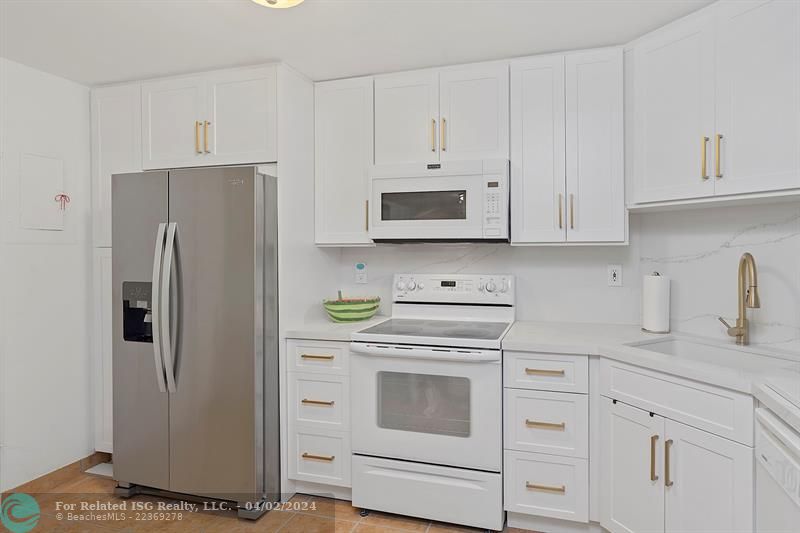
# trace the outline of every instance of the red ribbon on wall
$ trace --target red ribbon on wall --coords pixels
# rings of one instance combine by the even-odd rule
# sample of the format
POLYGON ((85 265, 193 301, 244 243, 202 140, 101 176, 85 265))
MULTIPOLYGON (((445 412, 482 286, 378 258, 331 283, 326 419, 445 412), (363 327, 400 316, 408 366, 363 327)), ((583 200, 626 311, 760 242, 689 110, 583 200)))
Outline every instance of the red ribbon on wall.
POLYGON ((62 193, 55 196, 55 201, 60 203, 60 208, 63 212, 66 208, 66 204, 70 203, 70 197, 66 194, 62 193))

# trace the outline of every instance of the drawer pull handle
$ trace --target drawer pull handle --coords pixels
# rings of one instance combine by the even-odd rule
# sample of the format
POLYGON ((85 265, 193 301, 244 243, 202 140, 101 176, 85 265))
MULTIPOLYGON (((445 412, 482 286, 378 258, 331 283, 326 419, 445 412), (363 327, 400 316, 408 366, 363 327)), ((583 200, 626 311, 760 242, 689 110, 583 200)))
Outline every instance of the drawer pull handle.
POLYGON ((529 368, 525 368, 525 372, 527 375, 550 376, 562 377, 565 376, 565 370, 553 370, 543 369, 529 368))
POLYGON ((331 455, 330 456, 310 454, 305 451, 302 455, 302 459, 314 460, 318 460, 322 461, 331 462, 335 459, 335 456, 331 455))
POLYGON ((301 357, 302 359, 315 360, 330 360, 330 361, 334 360, 334 356, 332 355, 324 355, 306 354, 302 354, 301 357))
POLYGON ((530 428, 534 428, 556 430, 565 431, 565 422, 557 423, 553 423, 537 421, 526 419, 525 421, 525 425, 530 428))
POLYGON ((302 404, 309 405, 330 406, 334 406, 335 401, 329 401, 315 400, 307 399, 303 398, 301 402, 302 404))
POLYGON ((656 481, 660 478, 656 473, 656 445, 659 438, 659 435, 652 435, 650 441, 650 481, 656 481))
POLYGON ((567 488, 563 485, 559 486, 554 486, 535 484, 526 481, 526 489, 531 490, 535 490, 554 493, 565 494, 567 488))

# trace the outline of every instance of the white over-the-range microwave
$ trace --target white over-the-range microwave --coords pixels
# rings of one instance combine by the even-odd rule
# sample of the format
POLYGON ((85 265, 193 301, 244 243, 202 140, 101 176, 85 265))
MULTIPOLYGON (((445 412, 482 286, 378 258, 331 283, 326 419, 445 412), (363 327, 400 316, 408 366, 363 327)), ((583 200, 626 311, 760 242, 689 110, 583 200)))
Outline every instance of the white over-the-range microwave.
POLYGON ((476 241, 508 242, 509 238, 509 160, 481 160, 473 161, 420 164, 376 165, 372 167, 370 179, 370 200, 368 205, 369 235, 375 242, 421 241, 435 242, 476 241))

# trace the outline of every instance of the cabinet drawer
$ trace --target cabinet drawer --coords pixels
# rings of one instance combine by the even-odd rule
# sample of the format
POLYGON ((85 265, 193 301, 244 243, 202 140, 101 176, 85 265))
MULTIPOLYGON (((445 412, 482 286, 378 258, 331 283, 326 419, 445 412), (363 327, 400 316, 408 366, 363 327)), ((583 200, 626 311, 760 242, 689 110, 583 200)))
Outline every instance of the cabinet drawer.
POLYGON ((588 522, 589 492, 588 461, 584 459, 561 457, 513 451, 505 451, 504 501, 507 511, 580 522, 588 522))
POLYGON ((584 393, 588 393, 588 355, 573 355, 519 352, 505 352, 504 359, 504 387, 543 390, 584 393))
POLYGON ((513 450, 544 453, 581 458, 588 458, 588 395, 565 393, 505 389, 505 447, 513 450))
POLYGON ((300 340, 289 339, 287 343, 287 350, 289 371, 314 372, 345 375, 349 375, 349 343, 342 342, 300 340))
POLYGON ((749 446, 753 445, 753 400, 750 395, 647 369, 609 359, 603 358, 601 362, 600 387, 601 394, 608 397, 741 443, 749 446))
POLYGON ((318 374, 310 373, 290 373, 288 379, 289 417, 296 426, 315 426, 320 429, 349 430, 349 378, 344 376, 318 374))
POLYGON ((350 487, 351 453, 349 432, 307 430, 300 428, 292 428, 289 433, 289 475, 290 479, 320 483, 337 486, 350 487))

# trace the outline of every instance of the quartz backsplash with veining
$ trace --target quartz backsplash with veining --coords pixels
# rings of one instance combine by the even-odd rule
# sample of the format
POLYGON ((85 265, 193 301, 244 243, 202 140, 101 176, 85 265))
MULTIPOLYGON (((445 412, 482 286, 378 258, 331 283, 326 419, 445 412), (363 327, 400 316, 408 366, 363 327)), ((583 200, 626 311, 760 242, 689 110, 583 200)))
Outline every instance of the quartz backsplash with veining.
POLYGON ((339 280, 348 294, 378 294, 385 303, 382 313, 389 313, 392 275, 397 272, 444 273, 509 273, 517 276, 518 320, 626 323, 639 323, 642 274, 657 271, 672 278, 671 328, 676 331, 723 339, 727 338, 717 316, 734 319, 737 311, 737 272, 739 256, 749 250, 757 261, 762 309, 748 310, 751 321, 751 341, 800 352, 800 201, 774 204, 704 208, 658 213, 635 214, 631 216, 630 247, 516 247, 494 244, 430 244, 382 245, 374 248, 344 249, 341 254, 339 280), (623 287, 607 287, 607 264, 621 264, 623 268, 623 287), (354 263, 367 262, 369 283, 361 286, 354 283, 354 263))

